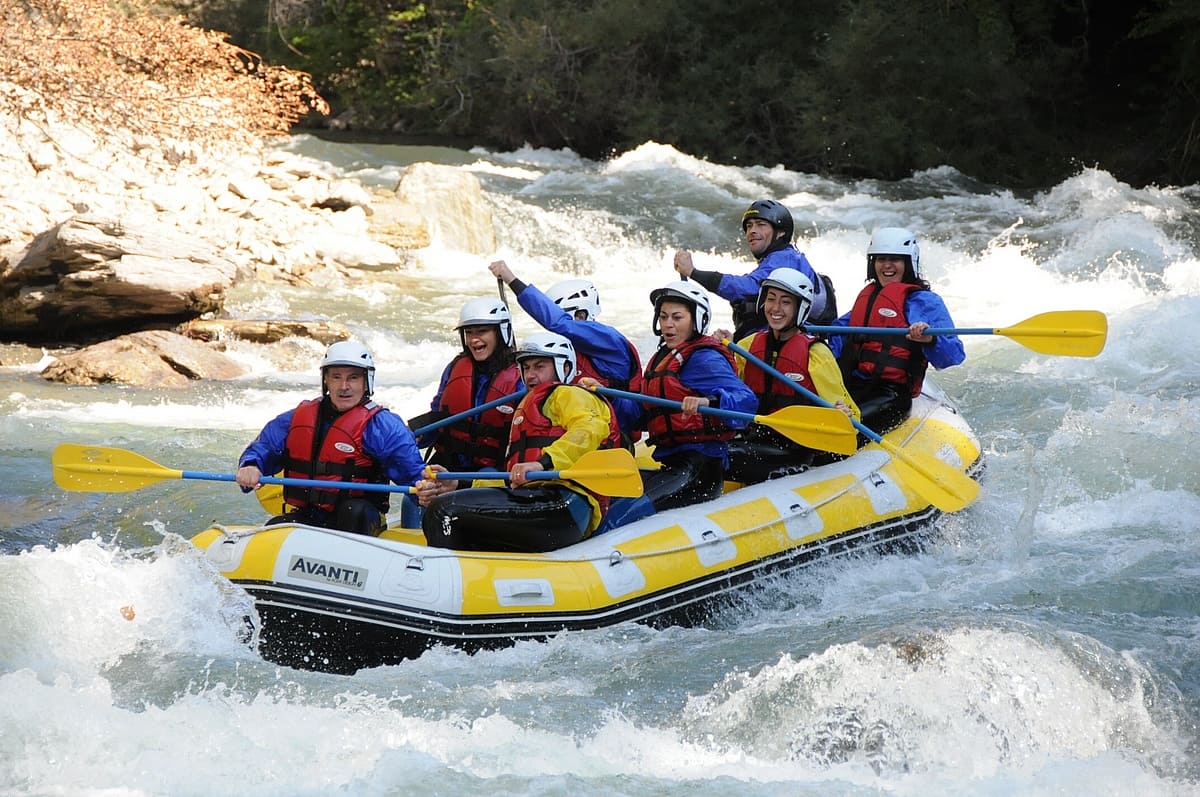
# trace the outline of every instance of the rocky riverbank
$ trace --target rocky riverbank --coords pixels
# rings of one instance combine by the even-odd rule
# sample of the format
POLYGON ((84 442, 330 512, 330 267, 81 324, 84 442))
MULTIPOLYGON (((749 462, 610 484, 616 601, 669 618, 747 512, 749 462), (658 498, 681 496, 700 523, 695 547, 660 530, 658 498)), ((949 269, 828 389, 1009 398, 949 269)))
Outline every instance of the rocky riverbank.
MULTIPOLYGON (((495 248, 490 236, 447 242, 439 220, 450 214, 464 222, 459 229, 491 230, 491 211, 473 175, 434 164, 412 164, 394 191, 372 189, 333 173, 326 164, 265 145, 203 149, 171 140, 114 132, 103 136, 66 124, 38 124, 9 117, 0 123, 0 325, 0 365, 13 358, 37 363, 46 349, 57 358, 42 373, 48 378, 75 383, 109 381, 169 384, 174 378, 150 377, 121 359, 161 360, 167 370, 188 379, 236 376, 210 355, 219 353, 222 321, 228 334, 245 334, 251 326, 223 317, 225 294, 238 281, 255 280, 318 287, 346 284, 385 269, 407 269, 418 262, 433 233, 445 245, 483 254, 495 248), (97 367, 101 352, 79 349, 148 330, 168 330, 168 335, 141 336, 131 344, 104 347, 112 365, 97 367), (199 319, 210 321, 201 335, 187 323, 199 319)), ((288 329, 306 335, 306 325, 292 324, 288 329)))

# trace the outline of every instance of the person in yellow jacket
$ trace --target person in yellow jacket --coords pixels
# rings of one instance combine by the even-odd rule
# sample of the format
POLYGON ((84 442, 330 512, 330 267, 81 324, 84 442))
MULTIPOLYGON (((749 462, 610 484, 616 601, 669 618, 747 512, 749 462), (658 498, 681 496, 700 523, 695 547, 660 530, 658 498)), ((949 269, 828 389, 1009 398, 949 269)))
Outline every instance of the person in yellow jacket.
MULTIPOLYGON (((813 289, 810 279, 800 271, 786 267, 775 269, 761 284, 758 299, 758 311, 766 317, 768 328, 750 335, 738 342, 740 347, 856 419, 861 416, 845 385, 839 365, 831 350, 823 341, 802 331, 812 303, 813 289)), ((755 483, 802 471, 812 465, 819 453, 791 441, 766 425, 751 424, 729 443, 730 466, 726 474, 727 479, 744 483, 755 483)), ((758 398, 757 415, 768 415, 786 406, 813 403, 806 397, 746 358, 736 357, 737 372, 758 398)))
POLYGON ((510 430, 507 453, 508 487, 500 480, 475 480, 467 490, 442 481, 442 494, 433 499, 424 513, 422 527, 429 546, 455 549, 535 552, 553 550, 585 539, 600 526, 611 500, 574 483, 529 478, 535 472, 568 470, 583 455, 596 450, 621 447, 621 435, 613 410, 605 399, 575 384, 576 356, 571 341, 555 333, 540 333, 529 336, 514 354, 528 392, 517 407, 510 430))

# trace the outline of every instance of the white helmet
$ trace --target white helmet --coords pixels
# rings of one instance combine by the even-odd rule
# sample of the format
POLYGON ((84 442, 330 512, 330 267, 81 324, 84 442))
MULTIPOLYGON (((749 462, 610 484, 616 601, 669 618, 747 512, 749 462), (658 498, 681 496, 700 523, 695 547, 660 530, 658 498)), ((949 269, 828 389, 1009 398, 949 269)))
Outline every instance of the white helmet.
POLYGON ((797 298, 797 316, 792 325, 799 326, 805 323, 812 305, 814 289, 811 280, 803 273, 790 267, 776 268, 761 282, 758 296, 757 305, 759 312, 763 312, 765 304, 768 288, 777 288, 797 298))
POLYGON ((511 320, 511 314, 504 302, 495 298, 476 298, 465 303, 460 312, 459 321, 455 329, 459 331, 468 326, 499 325, 499 338, 504 347, 511 348, 515 342, 511 320))
POLYGON ((680 280, 672 282, 661 288, 651 291, 650 299, 655 308, 655 314, 652 324, 652 331, 657 335, 661 335, 657 316, 663 301, 670 299, 680 300, 692 307, 694 332, 701 335, 707 334, 711 316, 711 307, 708 292, 696 282, 680 280))
POLYGON ((573 279, 560 282, 549 288, 545 295, 573 317, 577 310, 583 310, 586 314, 586 320, 595 321, 600 312, 600 302, 597 288, 591 280, 581 279, 573 279))
POLYGON ((922 279, 920 267, 920 251, 916 234, 909 229, 894 227, 877 228, 873 233, 868 246, 867 276, 870 281, 876 278, 873 269, 875 255, 893 255, 906 257, 911 267, 911 274, 906 273, 904 281, 915 282, 922 279))
POLYGON ((560 334, 549 332, 542 332, 529 335, 514 353, 518 365, 525 359, 547 357, 552 358, 559 381, 566 384, 572 382, 576 375, 577 361, 575 349, 570 340, 560 334))
MULTIPOLYGON (((367 375, 367 387, 366 396, 373 396, 375 385, 375 365, 372 354, 363 344, 352 341, 339 341, 328 347, 320 366, 323 377, 327 368, 334 366, 348 366, 361 368, 365 370, 367 375)), ((326 388, 322 383, 323 394, 326 388)))

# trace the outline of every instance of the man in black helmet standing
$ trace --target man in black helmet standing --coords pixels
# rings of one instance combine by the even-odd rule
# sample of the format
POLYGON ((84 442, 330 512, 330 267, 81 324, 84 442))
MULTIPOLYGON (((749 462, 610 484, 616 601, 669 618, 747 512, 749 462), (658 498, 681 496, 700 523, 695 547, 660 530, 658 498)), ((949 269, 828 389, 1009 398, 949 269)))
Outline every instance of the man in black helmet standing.
POLYGON ((762 281, 777 268, 792 268, 808 276, 815 287, 809 321, 814 324, 828 324, 837 317, 836 304, 831 282, 825 277, 817 274, 803 253, 797 250, 792 243, 794 224, 790 211, 778 201, 761 198, 751 203, 742 215, 742 229, 751 252, 757 262, 756 268, 746 275, 734 275, 695 269, 690 251, 680 250, 674 255, 674 268, 684 279, 692 278, 706 289, 730 301, 735 329, 731 336, 733 340, 740 340, 752 333, 766 328, 766 322, 758 309, 757 298, 762 281))

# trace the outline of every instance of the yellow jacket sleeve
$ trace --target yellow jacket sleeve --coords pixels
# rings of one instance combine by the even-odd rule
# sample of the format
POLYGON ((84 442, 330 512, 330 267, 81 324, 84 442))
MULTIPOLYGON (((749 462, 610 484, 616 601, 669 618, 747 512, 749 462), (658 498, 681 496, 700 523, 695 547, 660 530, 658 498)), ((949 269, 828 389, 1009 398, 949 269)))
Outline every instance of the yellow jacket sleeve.
MULTIPOLYGON (((734 352, 734 361, 738 377, 744 381, 744 373, 747 361, 742 355, 734 352)), ((752 333, 741 340, 737 341, 737 345, 741 348, 749 351, 755 338, 757 333, 752 333)))
POLYGON ((855 402, 848 393, 839 365, 830 348, 824 342, 814 341, 809 350, 809 370, 816 392, 819 396, 832 404, 843 402, 850 410, 855 420, 861 420, 861 413, 855 402))
POLYGON ((603 400, 582 387, 567 385, 553 390, 543 405, 543 410, 549 421, 567 430, 562 436, 542 452, 551 458, 552 470, 563 470, 572 467, 581 456, 597 449, 609 434, 611 413, 608 404, 603 400))
MULTIPOLYGON (((582 387, 574 386, 563 386, 551 392, 543 406, 543 410, 549 421, 567 430, 559 439, 543 450, 543 455, 549 455, 552 463, 552 470, 566 470, 573 466, 580 457, 597 449, 609 434, 611 413, 608 403, 582 387)), ((592 511, 587 530, 588 535, 596 530, 603 518, 600 505, 594 496, 577 484, 569 481, 562 483, 566 488, 582 495, 586 498, 592 511)))
MULTIPOLYGON (((848 406, 855 420, 861 420, 861 413, 855 402, 850 396, 845 386, 839 365, 828 345, 820 341, 814 341, 809 349, 809 373, 818 396, 834 405, 840 401, 848 406)), ((735 361, 739 378, 743 378, 747 360, 735 352, 735 361)), ((749 351, 757 333, 747 336, 738 342, 738 346, 749 351)))
MULTIPOLYGON (((552 390, 542 407, 548 420, 566 430, 561 437, 541 452, 550 457, 551 465, 547 470, 565 470, 571 468, 578 459, 585 454, 597 450, 608 434, 611 414, 608 403, 582 387, 568 385, 552 390)), ((505 486, 506 481, 494 479, 477 479, 472 482, 473 487, 505 486)))

